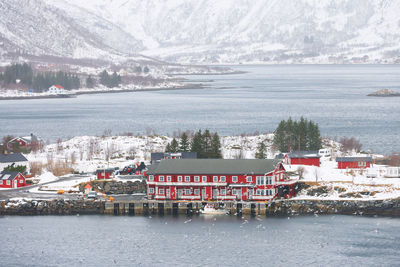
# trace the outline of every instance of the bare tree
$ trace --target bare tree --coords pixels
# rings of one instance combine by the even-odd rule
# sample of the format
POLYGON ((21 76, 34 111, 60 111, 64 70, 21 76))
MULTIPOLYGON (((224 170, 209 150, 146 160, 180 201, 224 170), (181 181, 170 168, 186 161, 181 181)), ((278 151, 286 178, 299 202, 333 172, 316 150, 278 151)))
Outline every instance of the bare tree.
POLYGON ((345 137, 342 137, 339 142, 342 146, 342 151, 345 152, 353 151, 360 152, 362 145, 359 140, 353 137, 349 138, 345 137))

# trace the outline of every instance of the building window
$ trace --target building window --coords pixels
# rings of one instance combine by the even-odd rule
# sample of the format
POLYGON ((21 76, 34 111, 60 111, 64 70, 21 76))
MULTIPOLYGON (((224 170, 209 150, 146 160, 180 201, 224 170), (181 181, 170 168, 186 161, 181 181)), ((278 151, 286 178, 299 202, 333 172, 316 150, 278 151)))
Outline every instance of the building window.
POLYGON ((236 176, 232 176, 232 181, 233 183, 237 183, 238 181, 238 177, 236 176))
POLYGON ((171 176, 167 176, 167 182, 171 182, 171 176))
POLYGON ((185 189, 185 195, 191 195, 191 193, 190 189, 185 189))
POLYGON ((165 189, 161 188, 158 190, 160 195, 164 195, 164 190, 165 189))
POLYGON ((149 188, 149 194, 153 194, 154 192, 154 188, 149 188))
POLYGON ((363 161, 359 162, 358 161, 358 166, 361 167, 362 167, 366 166, 366 162, 361 162, 363 161))
POLYGON ((7 180, 7 185, 10 185, 10 180, 7 180))
POLYGON ((226 177, 225 176, 221 176, 220 178, 220 182, 225 182, 226 181, 226 177))
POLYGON ((221 189, 220 191, 220 195, 226 195, 226 190, 225 189, 221 189))
POLYGON ((194 195, 200 195, 200 189, 195 189, 194 191, 194 195))
POLYGON ((213 182, 218 182, 218 176, 213 176, 213 182))
POLYGON ((190 182, 190 176, 185 176, 185 182, 190 182))
POLYGON ((200 176, 194 176, 194 182, 200 182, 200 176))
POLYGON ((205 183, 207 182, 207 176, 202 176, 202 182, 205 183))
POLYGON ((252 176, 247 176, 246 178, 246 182, 252 182, 252 176))
POLYGON ((259 189, 256 190, 256 195, 261 195, 261 190, 259 189))
POLYGON ((149 175, 149 181, 154 181, 154 176, 153 175, 149 175))
POLYGON ((178 182, 182 182, 182 176, 178 176, 178 182))
POLYGON ((164 176, 159 176, 159 181, 162 182, 164 181, 164 176))

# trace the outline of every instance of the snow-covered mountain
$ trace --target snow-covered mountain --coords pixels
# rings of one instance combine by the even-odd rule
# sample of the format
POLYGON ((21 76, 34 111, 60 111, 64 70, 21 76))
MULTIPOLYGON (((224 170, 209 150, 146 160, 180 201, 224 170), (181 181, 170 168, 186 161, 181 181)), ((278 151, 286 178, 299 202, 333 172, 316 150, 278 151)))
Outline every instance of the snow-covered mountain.
POLYGON ((101 51, 115 51, 122 54, 137 53, 160 58, 169 61, 195 63, 284 62, 370 62, 387 60, 391 62, 396 60, 400 52, 400 1, 396 0, 207 0, 77 0, 3 0, 0 4, 0 38, 6 39, 3 43, 3 47, 11 44, 37 52, 56 53, 79 57, 83 57, 88 53, 101 55, 101 51))

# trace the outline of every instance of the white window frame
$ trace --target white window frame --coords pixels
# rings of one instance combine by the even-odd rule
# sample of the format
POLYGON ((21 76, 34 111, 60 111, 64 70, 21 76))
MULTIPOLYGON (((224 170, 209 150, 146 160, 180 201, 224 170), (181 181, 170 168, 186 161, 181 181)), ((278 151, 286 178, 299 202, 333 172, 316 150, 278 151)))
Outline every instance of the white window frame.
POLYGON ((261 190, 259 189, 256 190, 256 195, 261 195, 261 190))
POLYGON ((185 182, 190 182, 190 176, 185 176, 185 182))
POLYGON ((149 194, 154 194, 154 188, 149 188, 149 194))
POLYGON ((202 182, 205 183, 207 182, 207 176, 202 176, 202 182))
POLYGON ((167 176, 167 182, 171 182, 172 181, 172 177, 171 176, 167 176))
POLYGON ((182 176, 178 176, 178 182, 182 182, 183 181, 183 177, 182 176))
POLYGON ((194 189, 194 195, 200 195, 200 189, 194 189))
POLYGON ((220 176, 220 182, 226 182, 226 176, 220 176))
POLYGON ((218 182, 218 176, 213 176, 213 182, 218 182))
POLYGON ((184 191, 185 195, 191 195, 191 190, 189 189, 185 189, 184 191))
POLYGON ((149 181, 154 181, 154 175, 149 175, 149 181))
POLYGON ((160 195, 164 195, 165 193, 164 188, 159 188, 158 191, 159 196, 160 195))
POLYGON ((252 176, 247 176, 246 178, 246 182, 252 182, 252 176))
POLYGON ((9 179, 8 181, 7 179, 7 185, 10 185, 11 184, 9 179))
POLYGON ((238 181, 238 176, 232 176, 232 181, 233 183, 237 183, 238 181))
POLYGON ((220 189, 220 195, 226 195, 226 189, 220 189))
POLYGON ((164 182, 164 176, 159 176, 159 180, 160 182, 164 182))
POLYGON ((200 182, 200 176, 194 176, 194 182, 200 182))

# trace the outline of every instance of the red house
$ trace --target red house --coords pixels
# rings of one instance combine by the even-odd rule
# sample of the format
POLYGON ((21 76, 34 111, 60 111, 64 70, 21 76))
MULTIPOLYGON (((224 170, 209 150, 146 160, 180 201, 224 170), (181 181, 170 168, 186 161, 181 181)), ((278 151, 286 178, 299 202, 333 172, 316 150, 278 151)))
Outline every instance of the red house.
POLYGON ((17 188, 26 186, 26 182, 25 178, 21 173, 17 172, 3 172, 1 173, 0 174, 0 188, 17 188))
POLYGON ((315 166, 319 167, 320 165, 320 156, 317 151, 296 151, 298 152, 293 152, 285 156, 285 160, 287 164, 296 165, 302 165, 315 166))
POLYGON ((338 169, 353 169, 370 168, 372 160, 372 158, 370 157, 338 157, 337 156, 336 161, 338 164, 338 169))
POLYGON ((29 135, 31 136, 17 137, 16 137, 10 140, 7 144, 7 146, 9 150, 13 150, 14 146, 17 145, 21 148, 25 147, 30 149, 34 146, 38 146, 38 145, 42 144, 42 140, 35 135, 33 134, 29 135))
POLYGON ((279 160, 257 159, 173 159, 168 160, 163 160, 158 164, 149 168, 147 175, 147 186, 149 199, 164 200, 176 200, 199 201, 211 200, 234 201, 265 201, 270 200, 276 197, 291 197, 295 195, 295 189, 296 181, 288 180, 285 176, 285 169, 279 160))
POLYGON ((96 173, 97 179, 110 179, 112 178, 114 173, 114 169, 100 169, 96 170, 96 173))

